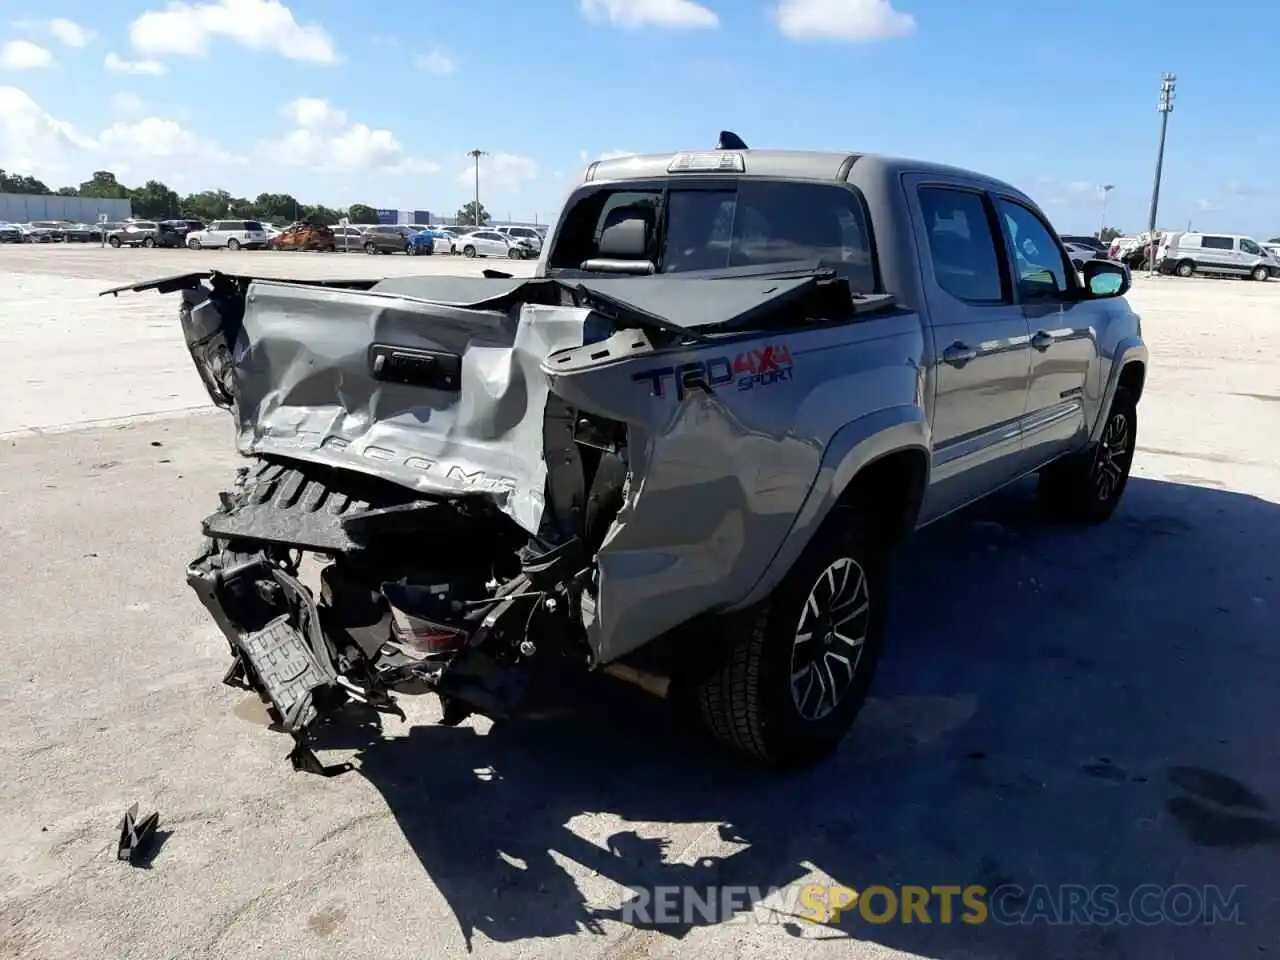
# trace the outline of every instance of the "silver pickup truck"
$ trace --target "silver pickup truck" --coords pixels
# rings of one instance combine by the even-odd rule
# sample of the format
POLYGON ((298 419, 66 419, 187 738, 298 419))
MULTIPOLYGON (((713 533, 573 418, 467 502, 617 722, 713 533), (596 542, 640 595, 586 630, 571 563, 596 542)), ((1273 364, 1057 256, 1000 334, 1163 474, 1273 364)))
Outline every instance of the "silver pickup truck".
POLYGON ((433 277, 312 282, 202 272, 120 288, 180 292, 182 331, 211 398, 232 413, 247 465, 204 525, 206 541, 187 578, 227 637, 233 658, 226 680, 257 691, 294 739, 294 768, 327 772, 314 751, 315 721, 352 700, 389 712, 405 686, 437 693, 448 725, 473 714, 518 717, 524 683, 542 659, 607 672, 698 705, 710 731, 728 746, 773 766, 812 763, 837 747, 866 698, 888 630, 887 556, 902 537, 1028 474, 1038 473, 1043 504, 1057 517, 1088 524, 1109 518, 1126 488, 1147 364, 1139 320, 1123 298, 1131 277, 1123 264, 1090 259, 1077 272, 1038 206, 1011 185, 957 168, 871 155, 750 150, 729 134, 718 149, 592 163, 547 239, 534 276, 433 277), (303 556, 320 560, 318 585, 304 584, 303 556))

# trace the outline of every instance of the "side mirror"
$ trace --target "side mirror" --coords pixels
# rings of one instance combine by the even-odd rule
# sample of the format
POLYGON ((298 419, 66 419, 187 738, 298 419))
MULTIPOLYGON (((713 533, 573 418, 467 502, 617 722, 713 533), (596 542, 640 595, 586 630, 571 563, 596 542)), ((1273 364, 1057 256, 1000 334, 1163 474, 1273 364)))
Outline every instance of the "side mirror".
POLYGON ((1123 263, 1095 258, 1084 262, 1082 272, 1088 299, 1102 299, 1123 296, 1132 287, 1131 270, 1123 263))

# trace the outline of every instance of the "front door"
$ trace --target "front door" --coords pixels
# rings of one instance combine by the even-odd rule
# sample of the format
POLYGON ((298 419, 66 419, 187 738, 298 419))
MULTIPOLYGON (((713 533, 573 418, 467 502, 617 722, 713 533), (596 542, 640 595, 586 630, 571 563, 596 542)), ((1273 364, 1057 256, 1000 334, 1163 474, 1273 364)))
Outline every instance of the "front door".
POLYGON ((1239 266, 1242 273, 1250 273, 1261 263, 1265 253, 1260 246, 1250 238, 1243 237, 1238 239, 1238 252, 1239 266))
POLYGON ((906 187, 918 197, 916 237, 934 343, 933 466, 921 518, 925 523, 979 498, 1016 476, 1019 459, 1021 422, 1025 411, 1030 365, 1027 320, 1014 298, 1008 270, 1004 268, 991 200, 983 192, 959 183, 928 181, 914 176, 906 178, 906 187))
POLYGON ((994 198, 1017 296, 1027 321, 1030 338, 1030 379, 1022 428, 1022 468, 1033 469, 1082 442, 1086 433, 1084 399, 1086 380, 1097 355, 1096 321, 1100 305, 1096 302, 1077 302, 1071 297, 1081 284, 1049 227, 1037 213, 1012 197, 994 198))

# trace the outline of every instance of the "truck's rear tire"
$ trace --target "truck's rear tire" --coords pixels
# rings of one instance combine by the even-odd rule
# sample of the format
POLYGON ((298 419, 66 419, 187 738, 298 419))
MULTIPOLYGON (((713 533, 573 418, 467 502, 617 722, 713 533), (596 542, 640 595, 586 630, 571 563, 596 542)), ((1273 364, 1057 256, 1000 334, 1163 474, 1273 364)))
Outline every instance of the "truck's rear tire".
POLYGON ((1194 275, 1196 268, 1195 263, 1189 260, 1178 262, 1175 273, 1180 277, 1188 278, 1194 275))
POLYGON ((1117 508, 1126 487, 1136 447, 1137 425, 1136 401, 1125 387, 1117 387, 1100 441, 1077 454, 1052 464, 1039 472, 1038 493, 1042 505, 1052 518, 1072 523, 1095 524, 1109 519, 1117 508))
POLYGON ((722 659, 696 690, 699 711, 711 735, 734 751, 773 767, 792 768, 816 763, 836 749, 852 725, 867 696, 885 640, 888 602, 886 548, 872 525, 839 507, 770 596, 753 610, 724 620, 736 633, 726 637, 722 659))

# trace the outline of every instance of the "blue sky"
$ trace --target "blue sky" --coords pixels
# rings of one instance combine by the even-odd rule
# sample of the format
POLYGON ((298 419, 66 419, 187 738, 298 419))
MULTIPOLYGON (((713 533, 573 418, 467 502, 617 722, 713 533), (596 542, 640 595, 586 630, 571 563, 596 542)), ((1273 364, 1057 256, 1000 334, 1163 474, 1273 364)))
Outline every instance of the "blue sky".
POLYGON ((1062 232, 1093 232, 1103 216, 1099 185, 1112 184, 1107 221, 1131 233, 1145 227, 1154 169, 1160 72, 1179 75, 1161 198, 1161 225, 1246 232, 1264 239, 1280 234, 1280 73, 1273 69, 1278 28, 1272 0, 1223 0, 1211 10, 1179 0, 1127 0, 1095 6, 989 0, 543 0, 197 0, 185 4, 157 0, 0 0, 0 168, 36 174, 54 186, 86 179, 93 169, 114 169, 127 184, 158 177, 183 193, 218 186, 244 196, 275 190, 336 206, 356 202, 452 214, 470 195, 468 149, 482 148, 481 199, 498 218, 548 219, 588 160, 613 152, 656 152, 712 145, 720 128, 735 129, 750 145, 883 152, 966 165, 1009 180, 1036 197, 1062 232))

